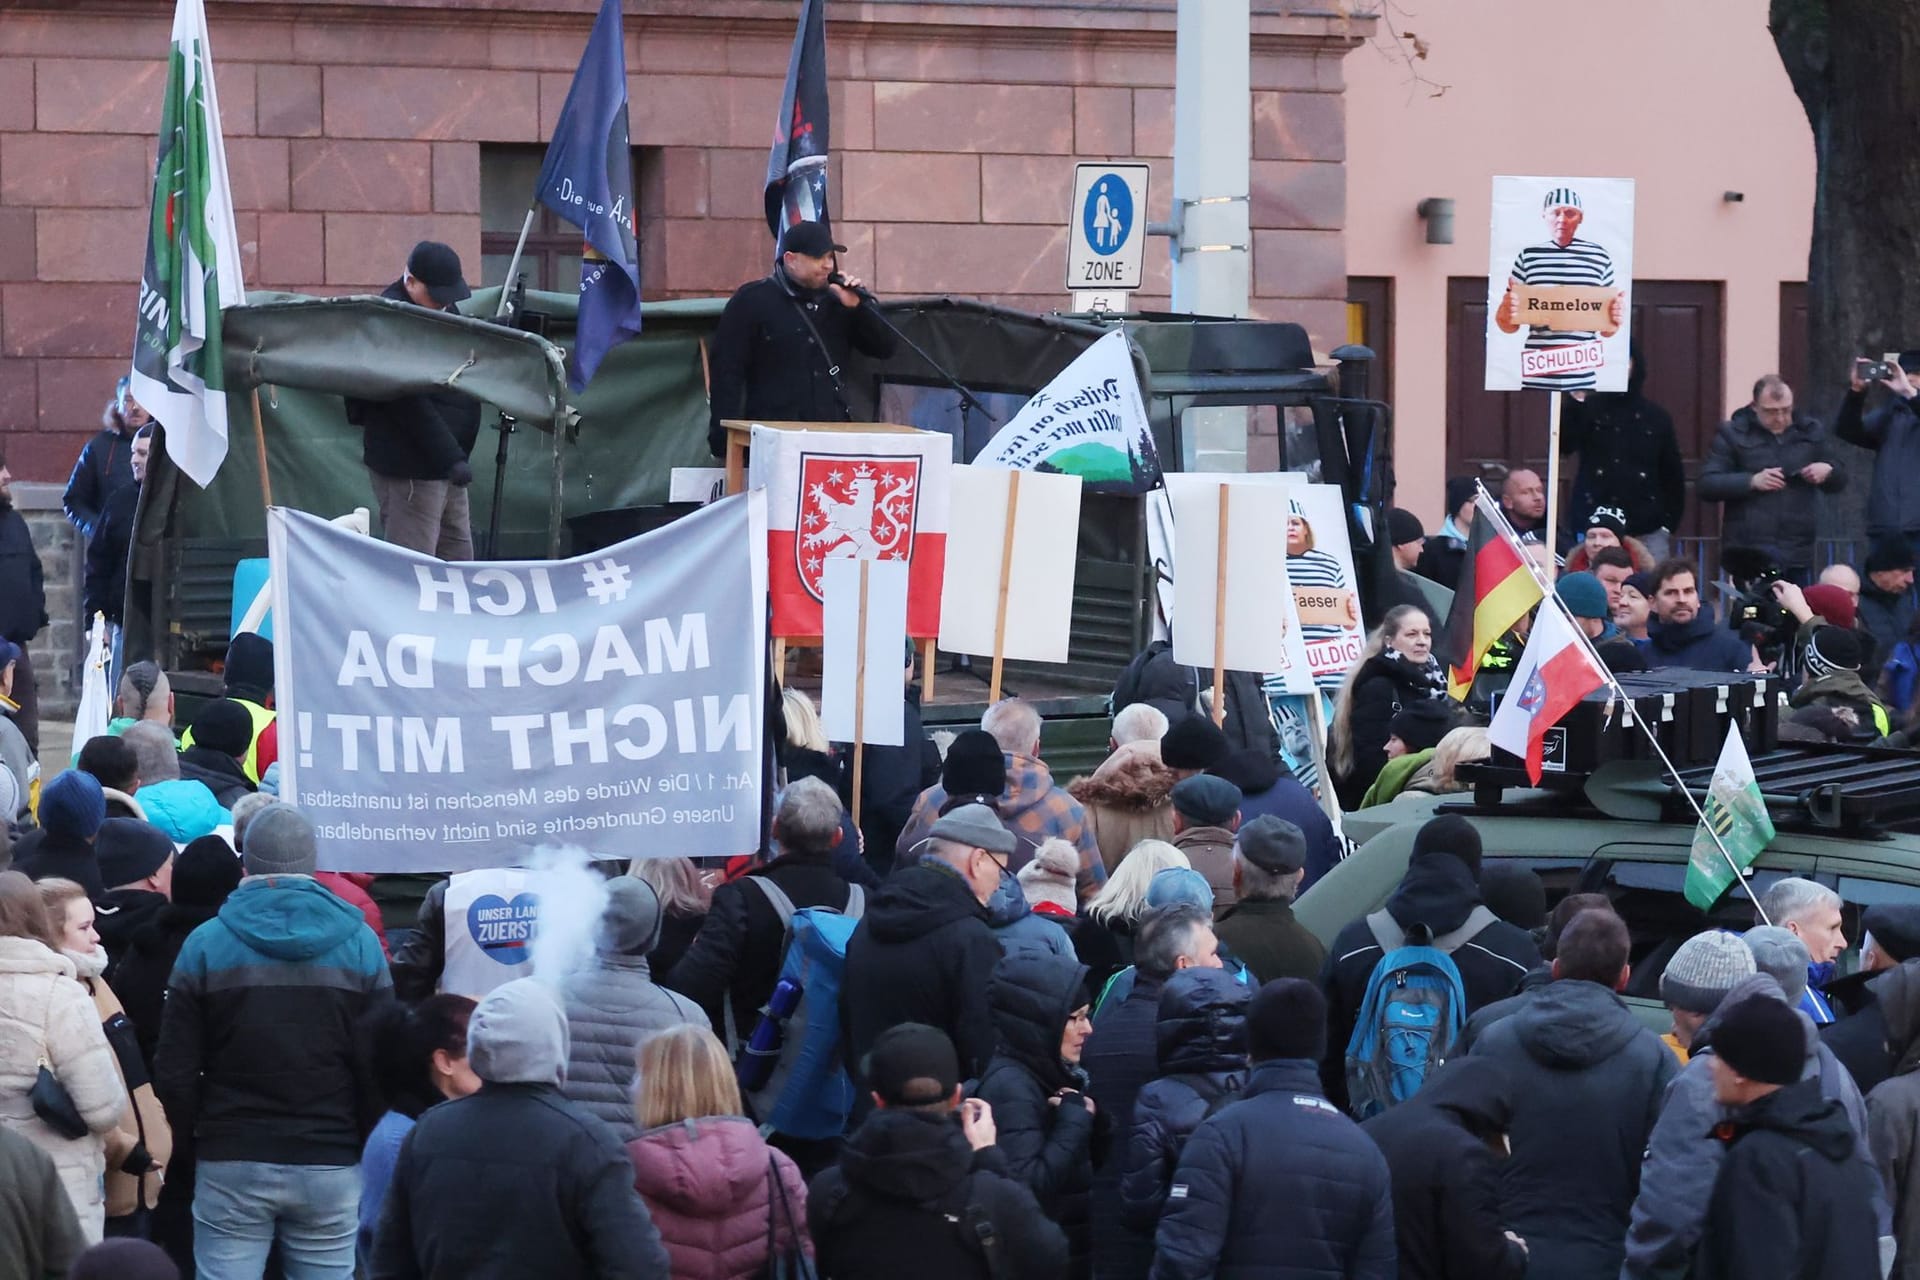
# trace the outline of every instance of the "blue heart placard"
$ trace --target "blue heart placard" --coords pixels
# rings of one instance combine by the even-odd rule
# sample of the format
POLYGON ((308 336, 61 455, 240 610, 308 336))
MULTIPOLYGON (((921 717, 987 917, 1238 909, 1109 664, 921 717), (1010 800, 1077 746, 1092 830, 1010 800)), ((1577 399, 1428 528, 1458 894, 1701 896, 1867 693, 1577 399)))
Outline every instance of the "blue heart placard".
POLYGON ((532 893, 520 893, 510 901, 494 894, 480 895, 468 909, 468 923, 470 934, 488 957, 504 965, 515 966, 527 963, 531 957, 530 945, 534 935, 538 912, 538 897, 532 893))

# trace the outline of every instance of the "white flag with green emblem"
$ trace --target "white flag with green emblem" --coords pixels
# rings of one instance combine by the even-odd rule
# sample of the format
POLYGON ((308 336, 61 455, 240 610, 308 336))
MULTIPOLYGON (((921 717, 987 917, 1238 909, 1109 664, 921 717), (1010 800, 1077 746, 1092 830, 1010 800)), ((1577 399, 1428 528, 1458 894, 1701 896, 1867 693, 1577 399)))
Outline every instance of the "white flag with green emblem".
POLYGON ((1743 874, 1775 835, 1746 747, 1732 724, 1712 777, 1702 809, 1704 822, 1694 834, 1683 890, 1687 900, 1702 911, 1708 911, 1735 879, 1734 863, 1743 874))
POLYGON ((179 469, 203 487, 209 484, 228 451, 228 431, 221 335, 221 310, 244 302, 241 266, 203 0, 177 0, 133 353, 130 392, 164 429, 165 454, 179 469))

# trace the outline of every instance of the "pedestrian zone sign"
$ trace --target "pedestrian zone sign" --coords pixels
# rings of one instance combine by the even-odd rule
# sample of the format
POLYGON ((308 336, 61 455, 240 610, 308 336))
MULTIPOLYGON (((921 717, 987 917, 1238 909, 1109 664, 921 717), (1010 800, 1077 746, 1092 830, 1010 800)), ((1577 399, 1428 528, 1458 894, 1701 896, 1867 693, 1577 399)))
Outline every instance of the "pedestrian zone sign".
POLYGON ((1078 163, 1070 219, 1067 286, 1070 291, 1132 291, 1141 288, 1145 241, 1149 166, 1143 163, 1078 163))

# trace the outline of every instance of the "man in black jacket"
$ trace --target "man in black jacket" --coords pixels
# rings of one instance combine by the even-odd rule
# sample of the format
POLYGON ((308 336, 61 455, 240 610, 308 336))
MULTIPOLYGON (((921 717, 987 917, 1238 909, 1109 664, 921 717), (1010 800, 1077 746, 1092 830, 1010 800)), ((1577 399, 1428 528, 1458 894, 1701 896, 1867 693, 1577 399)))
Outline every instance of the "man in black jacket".
POLYGON ((919 1280, 1056 1280, 1067 1266, 1067 1241, 1060 1228, 1046 1218, 1030 1190, 1010 1177, 998 1147, 991 1107, 977 1099, 961 1100, 961 1073, 952 1041, 935 1028, 908 1022, 880 1034, 864 1066, 877 1110, 847 1139, 837 1164, 812 1180, 807 1202, 808 1226, 822 1280, 890 1280, 909 1275, 919 1280))
POLYGON ((633 1168, 613 1131, 558 1090, 569 1048, 566 1014, 547 986, 531 978, 509 982, 489 993, 472 1012, 468 1031, 468 1063, 483 1082, 478 1092, 425 1113, 400 1148, 376 1237, 370 1274, 377 1280, 514 1280, 535 1275, 552 1280, 651 1280, 670 1273, 670 1260, 645 1205, 633 1187, 633 1168))
POLYGON ((1722 546, 1766 551, 1791 581, 1809 583, 1822 493, 1838 493, 1849 479, 1820 421, 1797 414, 1793 391, 1776 375, 1768 375, 1755 382, 1752 403, 1739 409, 1717 432, 1698 476, 1697 491, 1701 500, 1725 504, 1722 546))
POLYGON ((847 1064, 856 1070, 883 1030, 905 1022, 925 1022, 947 1033, 956 1046, 963 1075, 977 1077, 994 1050, 995 1034, 987 997, 988 984, 1002 951, 987 923, 985 905, 993 896, 1016 842, 991 809, 975 804, 961 806, 934 823, 920 862, 895 872, 884 884, 848 942, 840 1008, 847 1064))
POLYGON ((1182 1152, 1155 1240, 1154 1280, 1282 1280, 1292 1277, 1337 1276, 1347 1280, 1397 1280, 1390 1172, 1380 1150, 1319 1091, 1315 1065, 1325 1048, 1326 1002, 1311 982, 1284 978, 1261 987, 1248 1006, 1247 1039, 1252 1070, 1240 1100, 1200 1124, 1182 1152))
MULTIPOLYGON (((387 541, 449 562, 473 559, 468 488, 474 476, 469 458, 477 437, 480 413, 478 401, 456 391, 401 396, 387 401, 348 400, 349 420, 363 427, 363 453, 387 541)), ((445 244, 423 240, 411 250, 404 275, 382 292, 381 297, 450 312, 470 294, 457 253, 445 244)))
POLYGON ((661 985, 690 997, 702 1006, 715 1028, 726 1026, 728 1002, 736 1033, 743 1038, 750 1033, 777 980, 787 937, 766 885, 785 895, 795 909, 822 907, 859 917, 852 904, 853 888, 832 867, 832 852, 841 835, 842 805, 831 787, 818 779, 802 777, 788 785, 772 827, 782 855, 745 876, 718 886, 696 939, 676 965, 659 979, 661 985))
POLYGON ((847 252, 822 222, 804 222, 787 227, 781 239, 779 258, 770 275, 739 287, 727 303, 713 337, 710 356, 710 447, 716 458, 725 454, 724 420, 839 422, 855 418, 845 387, 844 366, 852 347, 878 359, 892 355, 895 342, 858 278, 839 276, 836 254, 847 252))
POLYGON ((1608 393, 1585 392, 1563 395, 1561 453, 1580 455, 1568 509, 1577 514, 1608 506, 1622 513, 1626 534, 1643 542, 1657 562, 1670 554, 1671 530, 1678 528, 1685 510, 1686 474, 1670 413, 1644 396, 1646 368, 1638 343, 1632 346, 1627 391, 1608 393))
POLYGON ((1789 1280, 1838 1280, 1882 1274, 1874 1207, 1877 1175, 1858 1153, 1857 1138, 1844 1108, 1823 1096, 1819 1079, 1802 1079, 1804 1058, 1802 1016, 1782 1001, 1751 994, 1722 1010, 1713 1037, 1713 1082, 1716 1101, 1730 1112, 1711 1132, 1727 1149, 1711 1198, 1692 1273, 1702 1280, 1746 1280, 1759 1276, 1789 1280))
POLYGON ((1590 910, 1570 921, 1557 944, 1552 983, 1530 996, 1516 1012, 1487 1029, 1472 1054, 1500 1062, 1513 1082, 1513 1114, 1508 1128, 1512 1154, 1501 1170, 1501 1204, 1510 1224, 1528 1243, 1533 1273, 1562 1280, 1617 1280, 1624 1260, 1624 1239, 1639 1180, 1641 1157, 1678 1064, 1675 1057, 1616 994, 1628 980, 1629 935, 1625 923, 1612 910, 1590 910))
POLYGON ((1416 835, 1406 873, 1381 912, 1354 921, 1341 930, 1330 949, 1322 984, 1328 996, 1329 1030, 1324 1077, 1329 1096, 1345 1105, 1346 1093, 1344 1055, 1374 969, 1385 953, 1381 932, 1404 934, 1422 925, 1450 955, 1460 972, 1467 1000, 1466 1015, 1513 993, 1527 973, 1541 962, 1532 935, 1495 917, 1482 903, 1477 883, 1483 850, 1478 833, 1467 819, 1447 814, 1426 823, 1416 835))
POLYGON ((129 394, 130 379, 124 375, 118 380, 114 399, 108 403, 102 417, 102 427, 83 448, 73 468, 63 498, 63 509, 68 519, 85 539, 95 538, 108 498, 134 479, 130 470, 130 443, 138 431, 152 424, 151 415, 129 394))
POLYGON ((1528 1244, 1507 1227, 1500 1194, 1501 1157, 1512 1111, 1515 1088, 1501 1065, 1485 1057, 1462 1057, 1446 1063, 1412 1098, 1363 1123, 1363 1130, 1379 1147, 1391 1171, 1400 1280, 1522 1280, 1528 1269, 1528 1244))
POLYGON ((150 424, 137 431, 130 446, 132 480, 109 493, 98 516, 86 553, 83 592, 83 612, 89 621, 96 610, 104 615, 114 638, 114 659, 111 683, 117 683, 120 667, 118 637, 127 589, 127 571, 137 509, 152 446, 153 429, 150 424))
POLYGON ((11 716, 31 751, 38 754, 39 717, 36 684, 29 651, 30 640, 48 625, 43 570, 24 517, 13 507, 10 489, 12 477, 5 460, 4 440, 0 440, 0 637, 18 646, 10 695, 19 708, 11 716))

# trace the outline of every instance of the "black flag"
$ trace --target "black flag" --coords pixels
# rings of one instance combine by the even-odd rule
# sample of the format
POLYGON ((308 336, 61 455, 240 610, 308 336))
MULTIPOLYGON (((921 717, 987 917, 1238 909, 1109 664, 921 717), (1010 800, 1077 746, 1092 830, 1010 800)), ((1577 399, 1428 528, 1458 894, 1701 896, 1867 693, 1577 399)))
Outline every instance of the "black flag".
POLYGON ((824 28, 824 0, 803 0, 769 159, 765 197, 766 218, 777 242, 785 227, 810 220, 830 225, 827 202, 829 115, 824 28))

